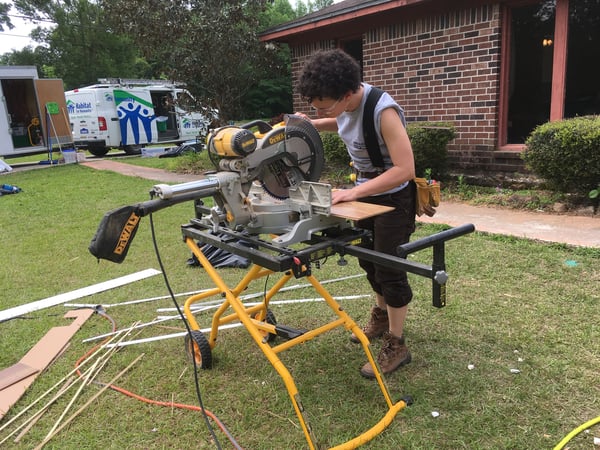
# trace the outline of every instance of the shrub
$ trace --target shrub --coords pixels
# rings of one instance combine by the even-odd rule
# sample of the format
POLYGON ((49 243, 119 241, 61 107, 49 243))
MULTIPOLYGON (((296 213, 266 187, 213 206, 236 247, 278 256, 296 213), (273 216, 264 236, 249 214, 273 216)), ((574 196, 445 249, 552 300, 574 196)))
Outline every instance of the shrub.
POLYGON ((320 134, 322 139, 326 163, 332 163, 339 166, 348 165, 350 161, 350 158, 345 145, 337 133, 331 132, 321 132, 320 134))
POLYGON ((535 129, 526 140, 526 148, 522 155, 523 159, 530 170, 543 179, 553 188, 560 192, 584 194, 597 187, 600 179, 600 116, 585 116, 576 118, 542 124, 535 129))
POLYGON ((420 122, 407 124, 407 132, 411 140, 415 161, 415 168, 417 176, 424 176, 426 169, 434 179, 445 179, 447 172, 447 145, 456 135, 456 131, 452 123, 446 122, 420 122))

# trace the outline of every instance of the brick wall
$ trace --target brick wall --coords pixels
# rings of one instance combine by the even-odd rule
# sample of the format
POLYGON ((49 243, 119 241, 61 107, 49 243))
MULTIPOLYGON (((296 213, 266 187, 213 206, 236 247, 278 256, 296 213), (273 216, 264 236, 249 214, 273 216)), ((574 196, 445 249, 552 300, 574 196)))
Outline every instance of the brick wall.
MULTIPOLYGON (((364 81, 385 89, 404 107, 408 122, 431 121, 448 121, 454 123, 457 130, 457 138, 448 145, 450 166, 458 170, 488 170, 504 172, 525 171, 518 152, 497 151, 497 131, 500 73, 501 18, 499 5, 484 5, 431 16, 411 19, 406 21, 369 30, 363 34, 363 63, 364 81)), ((335 41, 323 41, 293 47, 292 77, 297 77, 306 58, 316 49, 335 47, 335 41)), ((307 110, 296 94, 295 103, 299 110, 307 110)))

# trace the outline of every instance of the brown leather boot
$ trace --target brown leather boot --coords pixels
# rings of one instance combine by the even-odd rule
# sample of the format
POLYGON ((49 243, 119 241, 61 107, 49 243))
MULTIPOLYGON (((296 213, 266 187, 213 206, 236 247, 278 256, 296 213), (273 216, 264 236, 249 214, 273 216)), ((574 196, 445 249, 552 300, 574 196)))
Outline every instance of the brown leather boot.
MULTIPOLYGON (((369 340, 380 337, 389 330, 389 321, 387 312, 388 311, 377 306, 373 306, 371 310, 371 315, 367 324, 361 329, 369 340)), ((359 343, 360 341, 353 332, 350 338, 351 342, 359 343)))
MULTIPOLYGON (((383 336, 383 344, 379 354, 377 360, 381 374, 386 375, 411 362, 411 355, 405 343, 404 337, 397 337, 386 331, 383 336)), ((375 378, 375 374, 373 368, 370 363, 366 363, 361 369, 360 371, 363 376, 369 378, 375 378)))

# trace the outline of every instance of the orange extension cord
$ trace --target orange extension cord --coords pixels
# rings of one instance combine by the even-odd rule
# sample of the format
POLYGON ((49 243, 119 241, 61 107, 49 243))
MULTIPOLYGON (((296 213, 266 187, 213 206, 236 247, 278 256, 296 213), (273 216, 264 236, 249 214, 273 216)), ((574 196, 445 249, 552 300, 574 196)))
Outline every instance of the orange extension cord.
MULTIPOLYGON (((226 436, 236 449, 243 450, 239 445, 226 427, 218 418, 215 414, 208 410, 199 406, 172 402, 161 401, 150 399, 134 393, 123 388, 111 384, 108 388, 145 403, 154 405, 202 412, 212 419, 226 436)), ((92 354, 106 342, 111 339, 109 336, 99 344, 91 349, 76 361, 75 368, 78 368, 82 361, 92 354)), ((117 329, 115 321, 99 308, 96 308, 96 313, 100 315, 112 323, 112 332, 114 333, 117 329)), ((81 371, 77 370, 78 376, 82 376, 81 371)))

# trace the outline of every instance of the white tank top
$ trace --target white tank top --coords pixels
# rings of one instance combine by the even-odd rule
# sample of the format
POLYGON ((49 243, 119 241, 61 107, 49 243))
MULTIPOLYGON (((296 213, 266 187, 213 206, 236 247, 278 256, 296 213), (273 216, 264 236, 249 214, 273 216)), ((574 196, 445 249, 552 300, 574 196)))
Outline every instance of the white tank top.
MULTIPOLYGON (((369 156, 364 139, 363 122, 363 114, 366 101, 372 86, 366 83, 362 83, 363 89, 363 95, 360 106, 356 110, 349 112, 344 112, 337 117, 338 133, 340 137, 345 144, 351 157, 355 169, 361 172, 375 172, 377 169, 373 165, 369 156)), ((392 108, 396 110, 404 126, 406 125, 403 109, 399 106, 387 92, 384 92, 376 104, 374 113, 376 134, 386 170, 393 166, 389 153, 381 134, 380 120, 382 111, 388 108, 392 108)), ((405 182, 394 188, 379 195, 395 192, 404 188, 409 182, 405 182)), ((356 180, 356 184, 360 184, 369 180, 360 178, 356 180)))

